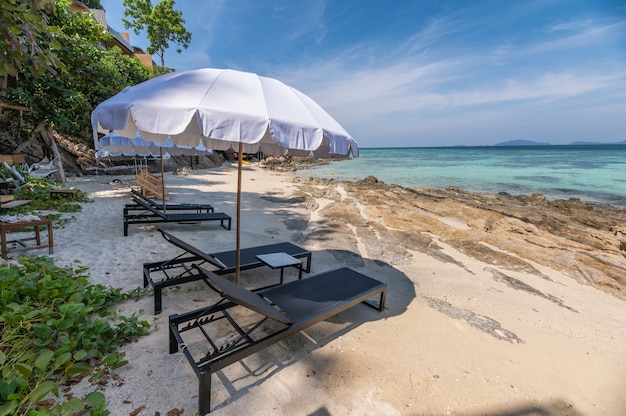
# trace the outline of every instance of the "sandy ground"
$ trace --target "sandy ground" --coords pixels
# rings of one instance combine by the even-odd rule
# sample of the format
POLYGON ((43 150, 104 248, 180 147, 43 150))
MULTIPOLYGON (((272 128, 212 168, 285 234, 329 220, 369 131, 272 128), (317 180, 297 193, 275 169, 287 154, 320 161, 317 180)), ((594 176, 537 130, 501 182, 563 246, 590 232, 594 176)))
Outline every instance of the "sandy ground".
MULTIPOLYGON (((562 305, 495 281, 487 266, 444 245, 445 253, 463 262, 466 270, 415 251, 411 264, 395 266, 364 257, 364 266, 354 269, 389 284, 386 310, 381 313, 360 305, 214 374, 211 415, 232 415, 622 415, 626 414, 626 306, 623 301, 540 265, 535 266, 553 281, 514 272, 515 277, 561 300, 562 305), (494 324, 492 334, 480 328, 487 322, 494 324), (445 301, 457 307, 456 311, 445 310, 445 301), (515 335, 499 339, 498 334, 515 335)), ((89 192, 94 202, 85 204, 75 220, 54 232, 56 264, 72 264, 76 259, 89 268, 92 282, 130 290, 142 285, 142 263, 175 257, 181 251, 164 240, 154 226, 130 226, 129 236, 123 237, 122 208, 129 200, 133 176, 98 176, 72 179, 67 185, 89 192)), ((111 415, 195 414, 198 401, 198 380, 182 354, 168 354, 167 318, 170 314, 188 311, 208 304, 214 296, 203 283, 192 283, 165 292, 162 313, 154 316, 152 294, 121 306, 124 315, 137 314, 153 324, 152 333, 123 348, 130 363, 117 371, 122 380, 100 388, 107 396, 111 415)), ((287 175, 279 175, 248 166, 243 174, 242 247, 292 240, 295 232, 284 224, 303 215, 306 207, 260 198, 267 195, 287 199, 297 188, 287 175)), ((228 166, 187 177, 165 174, 171 202, 208 202, 235 218, 236 171, 228 166)), ((209 221, 198 225, 162 224, 162 228, 210 253, 235 247, 235 230, 228 231, 209 221)), ((313 252, 313 273, 340 267, 321 241, 297 242, 313 252)), ((262 268, 242 273, 243 285, 262 279, 276 279, 278 271, 262 268)), ((95 388, 84 382, 74 389, 78 396, 95 388)), ((320 207, 328 202, 318 197, 320 207)), ((286 275, 293 279, 294 272, 287 270, 286 275)))

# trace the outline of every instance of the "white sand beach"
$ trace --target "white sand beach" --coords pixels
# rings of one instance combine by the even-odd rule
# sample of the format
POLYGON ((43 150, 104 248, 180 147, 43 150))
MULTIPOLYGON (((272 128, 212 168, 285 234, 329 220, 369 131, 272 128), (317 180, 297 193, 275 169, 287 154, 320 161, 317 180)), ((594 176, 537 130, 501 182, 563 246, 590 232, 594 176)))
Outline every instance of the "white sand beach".
MULTIPOLYGON (((385 242, 386 235, 375 223, 376 211, 355 201, 340 187, 331 193, 321 185, 303 199, 303 191, 290 175, 273 173, 248 165, 243 173, 242 247, 289 241, 313 251, 312 274, 345 265, 388 284, 387 307, 382 314, 362 304, 231 366, 213 376, 211 415, 228 415, 621 415, 626 410, 626 303, 618 297, 582 283, 560 271, 526 258, 546 279, 523 270, 515 271, 472 258, 433 236, 440 248, 438 257, 414 250, 395 261, 385 242), (342 230, 354 244, 329 231, 338 226, 319 214, 332 203, 361 213, 362 225, 344 224, 342 230), (503 274, 534 289, 521 290, 496 277, 503 274), (379 244, 381 256, 370 255, 379 244), (441 261, 442 254, 455 261, 441 261)), ((83 210, 63 228, 54 230, 57 265, 80 263, 88 267, 92 282, 130 290, 142 285, 142 263, 175 257, 181 251, 163 239, 155 225, 130 226, 128 237, 123 236, 122 209, 129 200, 133 176, 94 176, 69 179, 68 186, 87 191, 94 202, 83 204, 83 210)), ((99 387, 106 395, 111 415, 194 415, 198 404, 198 380, 182 354, 168 354, 168 315, 200 308, 216 298, 203 282, 196 282, 167 290, 163 297, 163 313, 154 316, 152 294, 121 306, 124 315, 137 314, 154 325, 150 334, 123 348, 129 363, 117 371, 119 378, 99 387)), ((188 176, 164 175, 171 203, 208 203, 233 217, 233 230, 227 231, 214 222, 191 225, 162 223, 160 227, 209 253, 235 248, 236 169, 227 165, 188 176)), ((279 272, 266 267, 242 272, 243 286, 264 279, 276 279, 279 272)), ((466 223, 443 215, 439 219, 460 230, 470 226, 466 223)), ((96 388, 85 381, 74 387, 74 394, 79 396, 96 388)), ((285 270, 286 277, 295 278, 295 270, 285 270)))

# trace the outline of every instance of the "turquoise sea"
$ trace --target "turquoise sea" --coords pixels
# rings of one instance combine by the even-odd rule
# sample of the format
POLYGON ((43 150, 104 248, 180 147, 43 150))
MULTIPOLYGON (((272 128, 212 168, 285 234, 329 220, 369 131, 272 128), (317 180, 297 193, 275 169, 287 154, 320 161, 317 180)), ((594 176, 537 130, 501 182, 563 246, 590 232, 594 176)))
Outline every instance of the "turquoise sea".
POLYGON ((298 172, 298 176, 309 177, 334 178, 338 180, 359 180, 371 175, 382 181, 408 187, 429 188, 442 188, 448 186, 455 186, 474 191, 496 193, 503 191, 513 195, 529 195, 540 192, 550 199, 567 199, 575 197, 587 202, 603 203, 626 207, 626 145, 576 145, 554 146, 503 146, 416 148, 360 148, 360 157, 345 161, 334 162, 298 172))

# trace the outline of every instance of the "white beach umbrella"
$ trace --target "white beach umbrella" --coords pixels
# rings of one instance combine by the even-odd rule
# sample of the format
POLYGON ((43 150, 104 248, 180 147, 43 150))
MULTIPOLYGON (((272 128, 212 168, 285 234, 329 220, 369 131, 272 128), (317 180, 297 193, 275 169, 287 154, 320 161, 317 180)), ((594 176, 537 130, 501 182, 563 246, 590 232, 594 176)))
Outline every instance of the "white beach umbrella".
POLYGON ((165 144, 171 139, 176 146, 195 147, 201 144, 208 149, 223 150, 237 147, 239 158, 237 201, 236 270, 235 281, 239 282, 240 218, 242 153, 282 154, 287 149, 297 149, 312 152, 320 149, 329 154, 358 156, 358 147, 356 142, 339 123, 308 96, 278 80, 235 70, 206 68, 165 74, 124 90, 98 105, 92 114, 93 140, 98 141, 98 132, 105 133, 112 131, 124 137, 134 137, 138 134, 146 141, 158 144, 165 144))
POLYGON ((164 198, 165 196, 164 166, 163 161, 171 156, 187 156, 212 154, 212 149, 206 149, 202 143, 195 147, 176 146, 170 137, 163 143, 156 143, 147 141, 142 138, 138 132, 133 138, 118 135, 114 132, 110 132, 94 142, 96 150, 96 157, 101 156, 115 157, 118 156, 149 157, 160 158, 162 185, 162 194, 164 198))
POLYGON ((160 155, 164 150, 172 156, 208 155, 212 154, 212 150, 207 148, 201 143, 195 147, 177 146, 170 137, 165 143, 158 143, 146 141, 138 134, 132 138, 120 136, 112 132, 102 137, 94 143, 97 149, 102 149, 111 153, 120 153, 126 155, 151 155, 156 157, 160 155))

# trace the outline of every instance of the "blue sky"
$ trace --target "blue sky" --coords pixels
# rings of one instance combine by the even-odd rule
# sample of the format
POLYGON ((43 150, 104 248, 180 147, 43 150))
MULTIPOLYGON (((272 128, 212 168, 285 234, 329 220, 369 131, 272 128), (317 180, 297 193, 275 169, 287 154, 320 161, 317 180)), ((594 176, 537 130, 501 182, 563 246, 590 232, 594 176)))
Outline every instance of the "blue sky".
MULTIPOLYGON (((209 67, 237 69, 279 79, 315 99, 364 147, 488 145, 510 140, 530 140, 555 144, 568 144, 575 141, 613 142, 626 140, 626 0, 534 0, 524 1, 490 0, 477 1, 413 0, 177 0, 175 8, 182 11, 187 30, 193 35, 190 47, 178 54, 174 45, 165 54, 165 65, 181 70, 209 67)), ((122 32, 123 0, 102 0, 109 24, 122 32)), ((149 45, 144 36, 130 32, 132 44, 145 48, 149 45)))

